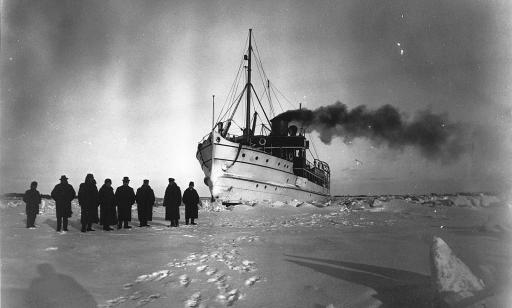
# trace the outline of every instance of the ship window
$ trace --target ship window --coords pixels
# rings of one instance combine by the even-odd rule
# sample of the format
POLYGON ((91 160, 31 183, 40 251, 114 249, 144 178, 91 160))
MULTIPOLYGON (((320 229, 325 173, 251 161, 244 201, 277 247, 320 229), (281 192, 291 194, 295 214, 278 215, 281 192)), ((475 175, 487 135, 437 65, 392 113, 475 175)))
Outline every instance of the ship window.
POLYGON ((267 185, 265 185, 264 188, 267 189, 267 185))
POLYGON ((275 187, 276 192, 277 191, 277 187, 275 187))
POLYGON ((245 153, 242 153, 242 157, 245 157, 246 156, 245 153))
POLYGON ((257 157, 256 155, 255 160, 258 160, 258 156, 257 157))
POLYGON ((256 184, 256 187, 259 187, 259 184, 256 184))
POLYGON ((280 162, 279 161, 278 166, 280 166, 280 162))
POLYGON ((216 142, 220 142, 220 137, 217 137, 216 140, 216 142))
POLYGON ((287 184, 289 181, 289 179, 287 179, 287 184))
POLYGON ((267 164, 269 160, 270 159, 266 159, 267 164))

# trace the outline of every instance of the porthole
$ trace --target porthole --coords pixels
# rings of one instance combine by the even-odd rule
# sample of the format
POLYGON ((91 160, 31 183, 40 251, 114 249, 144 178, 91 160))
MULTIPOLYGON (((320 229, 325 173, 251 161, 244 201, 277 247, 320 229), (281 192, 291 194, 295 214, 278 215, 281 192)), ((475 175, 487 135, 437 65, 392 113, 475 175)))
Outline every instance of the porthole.
POLYGON ((242 157, 245 157, 246 156, 245 153, 242 153, 242 157))
POLYGON ((259 187, 259 184, 256 184, 256 187, 259 187))
POLYGON ((267 185, 265 185, 264 188, 267 189, 267 185))
POLYGON ((287 182, 288 184, 289 180, 288 178, 286 182, 287 182))
POLYGON ((275 187, 275 191, 277 191, 277 187, 275 187))
POLYGON ((280 162, 279 161, 278 166, 280 166, 280 162))
POLYGON ((266 159, 267 164, 269 160, 270 159, 266 159))
POLYGON ((217 137, 216 140, 216 142, 220 142, 220 137, 217 137))
POLYGON ((258 160, 258 156, 257 157, 256 155, 255 160, 258 160))

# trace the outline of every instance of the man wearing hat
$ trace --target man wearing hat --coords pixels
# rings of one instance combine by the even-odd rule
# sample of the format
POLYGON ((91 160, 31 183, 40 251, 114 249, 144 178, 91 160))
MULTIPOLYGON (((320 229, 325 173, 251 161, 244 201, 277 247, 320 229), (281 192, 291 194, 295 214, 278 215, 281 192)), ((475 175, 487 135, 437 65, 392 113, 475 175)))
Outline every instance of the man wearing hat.
POLYGON ((57 228, 57 232, 61 232, 61 226, 63 231, 68 231, 67 227, 68 225, 68 219, 72 214, 71 205, 71 201, 76 197, 76 193, 72 186, 68 182, 68 178, 63 174, 60 179, 60 183, 55 186, 51 193, 51 197, 55 200, 56 206, 57 228))
POLYGON ((123 223, 126 230, 132 228, 128 224, 129 221, 131 221, 131 212, 132 206, 135 202, 135 194, 133 188, 130 187, 129 184, 130 181, 128 177, 123 177, 123 185, 117 188, 115 194, 115 201, 118 211, 118 229, 122 229, 123 223))
POLYGON ((115 205, 114 197, 114 193, 113 189, 111 185, 112 183, 111 179, 107 178, 104 182, 104 184, 99 190, 100 219, 100 225, 102 225, 104 231, 112 231, 111 225, 117 225, 117 215, 115 205))
POLYGON ((165 192, 163 205, 165 208, 165 220, 171 221, 169 227, 178 227, 179 223, 180 215, 179 207, 181 204, 181 191, 179 186, 175 182, 174 178, 169 178, 169 183, 167 187, 165 192))
POLYGON ((149 185, 149 180, 145 179, 142 186, 137 189, 136 197, 138 218, 139 220, 139 227, 143 227, 145 226, 149 228, 148 221, 152 221, 153 207, 155 201, 155 197, 154 192, 149 185))
POLYGON ((200 202, 199 196, 194 188, 194 182, 191 181, 188 188, 184 192, 182 200, 185 205, 185 219, 187 226, 189 223, 189 219, 191 219, 191 223, 192 225, 196 225, 195 221, 193 220, 198 218, 198 205, 200 202))
POLYGON ((30 187, 30 189, 26 191, 23 197, 23 200, 26 204, 26 210, 27 220, 26 227, 31 229, 35 228, 35 220, 38 213, 39 215, 39 206, 41 203, 41 196, 37 188, 38 183, 36 181, 32 181, 30 187))

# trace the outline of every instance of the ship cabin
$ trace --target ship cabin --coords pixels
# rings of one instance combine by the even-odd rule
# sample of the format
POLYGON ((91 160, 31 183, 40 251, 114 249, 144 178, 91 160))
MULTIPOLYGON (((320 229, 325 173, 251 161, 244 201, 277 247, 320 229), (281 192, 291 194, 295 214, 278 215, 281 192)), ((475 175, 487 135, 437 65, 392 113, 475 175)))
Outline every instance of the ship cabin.
MULTIPOLYGON (((299 130, 297 126, 292 124, 287 120, 277 117, 271 120, 271 129, 267 130, 267 134, 254 135, 252 130, 248 131, 244 130, 243 136, 225 136, 231 141, 250 146, 273 156, 288 160, 293 163, 293 171, 295 175, 308 179, 309 181, 326 188, 330 188, 330 172, 329 165, 325 162, 315 158, 312 162, 307 159, 306 153, 309 148, 309 142, 306 138, 304 129, 299 130)), ((218 131, 222 132, 222 126, 220 126, 218 131)))

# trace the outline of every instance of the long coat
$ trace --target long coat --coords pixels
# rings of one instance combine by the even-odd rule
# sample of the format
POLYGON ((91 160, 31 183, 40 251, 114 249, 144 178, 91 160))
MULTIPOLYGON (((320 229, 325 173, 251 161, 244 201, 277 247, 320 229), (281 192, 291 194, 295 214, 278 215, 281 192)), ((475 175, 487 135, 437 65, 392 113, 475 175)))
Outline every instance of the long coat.
POLYGON ((26 214, 27 216, 40 214, 39 213, 39 205, 41 202, 41 196, 39 192, 35 189, 31 189, 26 191, 23 197, 23 200, 26 204, 26 214))
POLYGON ((169 184, 166 189, 164 197, 163 205, 165 208, 165 220, 180 220, 180 215, 179 207, 181 204, 181 191, 179 186, 175 184, 169 184))
POLYGON ((155 197, 154 192, 149 185, 143 185, 137 189, 136 197, 138 216, 139 221, 145 220, 152 221, 153 211, 153 206, 155 202, 155 197))
POLYGON ((194 219, 198 218, 198 205, 200 201, 199 197, 195 189, 191 187, 190 187, 185 190, 185 191, 183 195, 183 202, 185 205, 185 218, 188 219, 194 219))
POLYGON ((112 186, 111 188, 104 185, 100 188, 99 193, 100 215, 100 224, 104 226, 114 225, 117 224, 117 215, 115 205, 115 198, 112 186))
POLYGON ((71 217, 72 213, 71 206, 71 201, 75 198, 76 194, 72 186, 68 183, 58 183, 54 188, 51 193, 51 197, 55 200, 56 204, 56 213, 57 217, 71 217))
POLYGON ((86 182, 79 185, 78 199, 81 209, 81 224, 95 223, 99 223, 98 212, 99 200, 97 188, 95 184, 86 182))
POLYGON ((135 202, 135 194, 133 188, 124 185, 120 186, 116 189, 115 196, 115 203, 117 207, 118 211, 118 221, 131 221, 132 211, 131 213, 132 206, 135 202))

